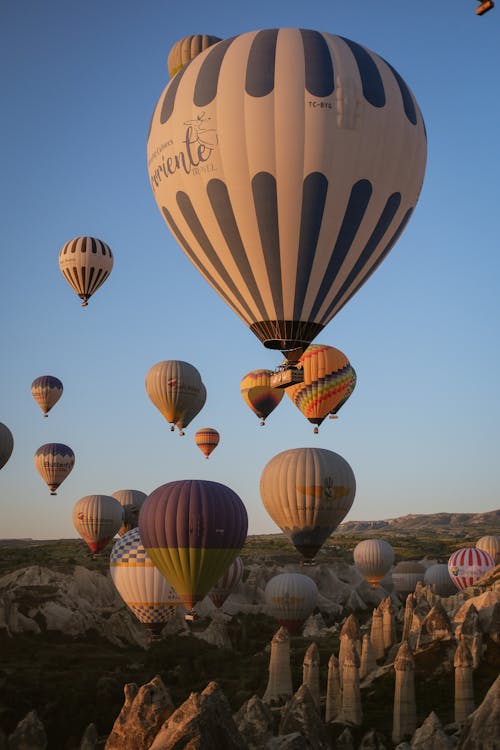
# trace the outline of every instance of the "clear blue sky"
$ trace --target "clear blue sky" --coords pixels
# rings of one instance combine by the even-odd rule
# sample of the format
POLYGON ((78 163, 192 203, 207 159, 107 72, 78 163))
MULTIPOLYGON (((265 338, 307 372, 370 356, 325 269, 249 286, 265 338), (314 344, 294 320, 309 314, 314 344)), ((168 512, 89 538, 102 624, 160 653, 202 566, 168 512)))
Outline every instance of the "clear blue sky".
POLYGON ((75 0, 0 0, 1 139, 0 418, 14 432, 15 452, 0 473, 0 537, 76 537, 71 520, 72 505, 83 495, 132 488, 148 492, 173 479, 204 478, 226 483, 242 497, 249 513, 250 533, 277 532, 259 497, 259 478, 269 458, 284 449, 314 445, 338 451, 351 465, 357 478, 358 492, 348 519, 382 519, 410 513, 489 511, 499 507, 500 471, 499 457, 500 402, 498 398, 500 294, 498 84, 500 65, 500 6, 481 18, 475 16, 475 0, 322 2, 184 2, 75 0), (265 350, 186 259, 161 218, 149 186, 146 165, 146 136, 151 113, 168 79, 166 58, 173 43, 191 33, 208 33, 224 38, 247 30, 293 25, 343 35, 368 47, 390 61, 412 88, 426 121, 429 143, 427 170, 420 201, 404 234, 377 272, 316 340, 344 350, 358 373, 358 386, 336 421, 326 421, 318 434, 286 397, 262 429, 239 395, 239 381, 251 369, 277 366, 282 356, 265 350), (143 380, 150 366, 161 359, 184 359, 198 367, 208 391, 207 405, 181 438, 172 432, 146 396, 143 380), (116 256, 113 274, 84 310, 58 270, 58 250, 68 239, 87 233, 108 242, 116 256), (33 467, 33 452, 45 442, 65 442, 76 452, 76 467, 53 498, 33 467), (46 420, 30 395, 31 381, 40 374, 54 374, 64 382, 64 396, 46 420), (207 462, 193 442, 194 432, 205 425, 219 429, 222 442, 207 462))

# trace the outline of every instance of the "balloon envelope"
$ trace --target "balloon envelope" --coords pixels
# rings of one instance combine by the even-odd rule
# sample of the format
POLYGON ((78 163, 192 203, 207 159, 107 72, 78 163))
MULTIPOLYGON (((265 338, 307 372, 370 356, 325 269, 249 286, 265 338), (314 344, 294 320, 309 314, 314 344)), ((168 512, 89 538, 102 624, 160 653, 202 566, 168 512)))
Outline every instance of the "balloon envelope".
POLYGON ((211 600, 217 608, 221 608, 228 596, 238 585, 242 579, 244 568, 243 560, 238 556, 229 566, 224 573, 218 580, 210 591, 209 596, 211 600))
POLYGON ((216 43, 221 41, 219 37, 203 34, 197 34, 188 36, 176 42, 169 53, 167 62, 169 74, 172 79, 182 68, 201 52, 216 43))
POLYGON ((265 420, 270 414, 280 403, 284 395, 284 389, 272 388, 270 382, 273 371, 265 369, 257 369, 246 374, 242 379, 240 385, 240 392, 245 402, 261 421, 261 425, 265 425, 265 420))
POLYGON ((485 535, 479 539, 476 543, 476 548, 486 551, 491 556, 494 561, 496 565, 500 564, 500 537, 496 535, 485 535))
POLYGON ((298 361, 297 365, 298 369, 303 369, 304 382, 286 388, 287 395, 302 413, 312 424, 320 425, 330 413, 336 414, 349 397, 354 389, 355 373, 345 354, 336 348, 324 345, 314 344, 307 348, 298 361))
POLYGON ((453 553, 448 560, 448 568, 449 574, 456 587, 460 590, 462 590, 474 585, 474 583, 495 566, 494 561, 489 553, 481 549, 475 548, 461 548, 453 553))
POLYGON ((298 551, 306 558, 313 558, 326 540, 348 513, 354 500, 356 486, 354 474, 350 466, 342 456, 327 449, 315 448, 296 448, 279 453, 268 462, 261 475, 260 490, 262 501, 269 515, 291 541, 298 551))
POLYGON ((440 595, 438 596, 446 597, 456 593, 456 587, 449 574, 447 563, 437 563, 427 568, 424 577, 424 584, 429 585, 434 593, 440 595))
POLYGON ((0 422, 0 470, 6 464, 10 457, 12 453, 14 444, 13 436, 9 428, 4 424, 0 422))
POLYGON ((123 509, 123 522, 118 532, 120 537, 132 529, 137 527, 139 514, 140 509, 147 496, 144 492, 137 490, 127 489, 114 492, 111 496, 119 502, 123 509))
POLYGON ((194 434, 195 442, 207 459, 220 442, 220 436, 218 431, 212 428, 201 428, 194 434))
POLYGON ((183 605, 174 589, 150 560, 141 541, 138 528, 133 528, 122 536, 113 546, 110 556, 110 571, 113 582, 123 600, 141 623, 149 625, 161 624, 166 622, 174 617, 178 606, 183 605))
POLYGON ((60 398, 63 392, 63 384, 56 376, 47 375, 36 377, 32 384, 31 389, 33 397, 42 410, 46 417, 49 411, 57 402, 60 398))
POLYGON ((112 252, 109 246, 101 240, 87 236, 81 236, 68 241, 61 249, 59 255, 59 269, 69 284, 75 291, 82 301, 82 306, 87 306, 89 299, 106 280, 111 272, 114 260, 112 252))
POLYGON ((85 496, 76 502, 73 508, 72 516, 74 527, 94 554, 104 549, 117 533, 123 522, 123 509, 118 500, 110 496, 98 494, 85 496))
POLYGON ((182 435, 183 430, 199 412, 205 404, 206 396, 206 389, 202 382, 200 374, 194 366, 184 361, 172 360, 158 362, 152 366, 146 376, 145 387, 151 401, 170 424, 172 431, 176 425, 182 435))
POLYGON ((307 576, 294 573, 284 573, 273 577, 268 582, 265 589, 265 599, 267 612, 292 633, 297 632, 305 621, 313 611, 317 603, 318 591, 315 582, 307 576))
POLYGON ((219 483, 206 480, 179 480, 162 485, 150 494, 141 509, 139 520, 140 535, 149 557, 174 587, 181 599, 189 610, 208 593, 238 554, 246 538, 248 522, 246 509, 239 496, 228 487, 219 483))
POLYGON ((353 552, 355 565, 372 587, 376 587, 390 569, 394 561, 394 552, 390 544, 384 540, 376 539, 364 540, 357 544, 353 552))
POLYGON ((207 281, 266 347, 284 350, 307 347, 382 262, 406 226, 419 197, 426 164, 426 135, 423 120, 413 95, 401 76, 379 56, 350 39, 312 30, 285 28, 248 32, 217 43, 196 56, 165 88, 153 113, 147 147, 149 178, 160 212, 187 256, 207 281))
POLYGON ((34 456, 34 461, 35 467, 38 472, 51 491, 52 496, 58 493, 54 492, 67 477, 74 467, 75 461, 75 454, 69 446, 59 443, 51 443, 42 445, 38 448, 34 456))
POLYGON ((424 566, 417 561, 400 561, 392 571, 392 579, 396 592, 404 596, 415 591, 415 588, 418 582, 423 582, 426 570, 424 566))

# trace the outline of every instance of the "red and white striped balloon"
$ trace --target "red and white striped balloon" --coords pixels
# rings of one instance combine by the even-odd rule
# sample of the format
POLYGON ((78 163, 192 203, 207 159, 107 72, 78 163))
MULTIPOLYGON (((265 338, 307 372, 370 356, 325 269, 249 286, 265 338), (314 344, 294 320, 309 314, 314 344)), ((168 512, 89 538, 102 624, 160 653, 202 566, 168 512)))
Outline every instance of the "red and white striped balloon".
POLYGON ((490 554, 483 550, 472 547, 459 549, 451 555, 448 561, 448 568, 449 574, 456 587, 460 590, 466 589, 471 586, 486 573, 494 567, 494 562, 490 554))

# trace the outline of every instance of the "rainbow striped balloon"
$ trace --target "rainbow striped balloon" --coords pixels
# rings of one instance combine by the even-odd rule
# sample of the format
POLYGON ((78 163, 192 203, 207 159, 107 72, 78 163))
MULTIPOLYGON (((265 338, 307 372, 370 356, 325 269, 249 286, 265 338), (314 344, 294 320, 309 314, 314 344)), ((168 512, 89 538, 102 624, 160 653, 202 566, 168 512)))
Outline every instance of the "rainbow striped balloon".
POLYGON ((469 547, 471 548, 462 548, 453 553, 448 560, 448 568, 449 574, 456 587, 460 590, 466 589, 471 586, 486 573, 494 567, 494 561, 489 553, 481 549, 469 547))

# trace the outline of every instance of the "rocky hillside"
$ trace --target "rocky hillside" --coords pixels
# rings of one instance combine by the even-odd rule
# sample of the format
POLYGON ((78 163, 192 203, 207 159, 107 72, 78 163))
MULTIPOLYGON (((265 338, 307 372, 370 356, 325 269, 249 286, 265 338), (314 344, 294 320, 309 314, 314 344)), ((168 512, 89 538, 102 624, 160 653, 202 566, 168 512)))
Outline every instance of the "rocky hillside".
POLYGON ((348 521, 339 526, 336 534, 355 534, 370 535, 375 532, 380 536, 397 534, 412 535, 419 533, 430 533, 445 534, 449 536, 476 538, 488 534, 500 534, 500 509, 482 513, 446 513, 424 514, 410 514, 396 518, 374 521, 348 521))

